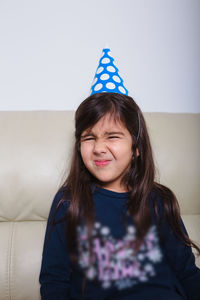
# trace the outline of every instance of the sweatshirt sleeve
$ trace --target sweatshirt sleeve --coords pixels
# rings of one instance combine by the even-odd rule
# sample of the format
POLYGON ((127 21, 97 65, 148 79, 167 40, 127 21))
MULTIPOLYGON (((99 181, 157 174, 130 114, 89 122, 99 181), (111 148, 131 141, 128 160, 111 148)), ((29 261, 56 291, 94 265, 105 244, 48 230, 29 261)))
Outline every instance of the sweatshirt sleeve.
MULTIPOLYGON (((195 257, 192 251, 191 247, 184 245, 174 234, 166 219, 164 217, 161 227, 162 244, 163 244, 165 255, 168 261, 171 268, 180 282, 186 293, 188 300, 200 300, 200 270, 195 264, 195 257)), ((181 226, 184 232, 187 236, 188 234, 181 218, 181 226)))
POLYGON ((63 195, 63 191, 59 191, 56 195, 53 201, 49 216, 47 223, 45 238, 42 257, 42 262, 40 274, 39 281, 41 285, 40 291, 42 300, 65 300, 69 299, 70 273, 70 263, 69 258, 67 253, 65 227, 65 223, 61 221, 65 214, 67 209, 67 202, 65 201, 60 205, 57 211, 55 220, 56 224, 52 225, 51 223, 58 203, 61 199, 63 195))

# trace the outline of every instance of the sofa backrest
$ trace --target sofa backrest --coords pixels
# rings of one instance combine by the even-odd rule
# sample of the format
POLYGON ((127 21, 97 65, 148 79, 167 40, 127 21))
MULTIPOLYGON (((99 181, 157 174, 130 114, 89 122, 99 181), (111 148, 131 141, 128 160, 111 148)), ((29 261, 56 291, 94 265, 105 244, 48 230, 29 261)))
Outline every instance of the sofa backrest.
MULTIPOLYGON (((41 259, 46 222, 53 197, 67 175, 71 155, 73 151, 74 117, 74 112, 68 111, 35 111, 33 112, 0 112, 0 158, 1 162, 0 177, 0 300, 35 300, 40 299, 38 278, 40 270, 41 259)), ((200 244, 200 186, 199 182, 200 174, 200 137, 199 133, 200 125, 200 114, 178 114, 156 113, 144 113, 146 119, 154 151, 155 162, 159 172, 160 182, 168 186, 175 192, 180 204, 182 216, 191 238, 195 240, 200 244)))

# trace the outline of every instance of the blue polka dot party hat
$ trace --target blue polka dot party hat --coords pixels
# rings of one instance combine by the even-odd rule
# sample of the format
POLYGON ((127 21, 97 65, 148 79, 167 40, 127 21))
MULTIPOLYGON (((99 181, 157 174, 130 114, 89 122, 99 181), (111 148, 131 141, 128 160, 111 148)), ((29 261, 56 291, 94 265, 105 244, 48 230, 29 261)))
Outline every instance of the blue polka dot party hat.
POLYGON ((128 95, 128 91, 125 87, 123 83, 123 80, 119 74, 119 70, 118 69, 114 63, 114 59, 111 55, 110 49, 108 48, 104 48, 100 59, 98 67, 95 74, 91 89, 91 95, 94 94, 104 92, 110 92, 128 95))

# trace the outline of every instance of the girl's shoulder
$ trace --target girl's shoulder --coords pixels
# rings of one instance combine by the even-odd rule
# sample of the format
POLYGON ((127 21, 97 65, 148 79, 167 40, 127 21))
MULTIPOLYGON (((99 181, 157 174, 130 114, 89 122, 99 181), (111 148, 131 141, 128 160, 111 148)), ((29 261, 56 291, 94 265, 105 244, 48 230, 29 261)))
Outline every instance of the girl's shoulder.
POLYGON ((49 220, 53 220, 57 222, 59 220, 63 220, 63 218, 65 218, 66 213, 70 203, 69 194, 69 193, 66 187, 61 187, 57 192, 54 197, 51 207, 49 216, 49 220))
POLYGON ((175 213, 176 216, 180 216, 180 210, 177 198, 176 197, 172 190, 165 186, 157 183, 155 183, 155 184, 150 197, 150 206, 153 216, 153 218, 157 220, 161 220, 167 217, 169 218, 171 216, 175 213))
POLYGON ((56 204, 54 205, 58 205, 60 202, 65 203, 69 202, 69 193, 67 187, 61 187, 61 189, 60 187, 54 197, 53 202, 54 203, 56 204))
POLYGON ((151 193, 151 197, 150 198, 153 203, 159 207, 164 209, 164 206, 177 205, 178 203, 177 199, 173 191, 169 188, 168 187, 161 184, 155 183, 151 193))

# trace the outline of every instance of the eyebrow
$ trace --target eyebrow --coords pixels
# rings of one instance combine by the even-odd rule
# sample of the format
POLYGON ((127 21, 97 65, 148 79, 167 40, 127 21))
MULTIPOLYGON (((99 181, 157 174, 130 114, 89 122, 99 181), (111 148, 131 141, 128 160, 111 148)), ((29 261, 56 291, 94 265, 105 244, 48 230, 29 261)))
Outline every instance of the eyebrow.
MULTIPOLYGON (((124 136, 124 133, 122 132, 116 131, 112 131, 110 132, 105 132, 104 136, 105 135, 120 135, 124 136)), ((89 132, 83 135, 81 135, 81 138, 85 138, 86 137, 91 136, 95 137, 95 135, 91 132, 89 132)))

